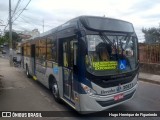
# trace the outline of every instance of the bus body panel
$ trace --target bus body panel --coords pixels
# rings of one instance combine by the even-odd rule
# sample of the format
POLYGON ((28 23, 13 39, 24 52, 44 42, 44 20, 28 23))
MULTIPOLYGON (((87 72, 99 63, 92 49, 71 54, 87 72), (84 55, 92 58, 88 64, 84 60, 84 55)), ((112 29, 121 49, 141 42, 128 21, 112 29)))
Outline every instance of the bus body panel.
POLYGON ((102 111, 112 107, 116 106, 125 102, 131 99, 132 99, 133 95, 134 96, 136 89, 138 85, 137 83, 133 88, 126 91, 121 92, 119 93, 113 94, 106 96, 90 96, 87 94, 80 94, 80 99, 81 111, 85 113, 86 111, 86 113, 90 113, 98 111, 102 111), (115 103, 114 98, 116 95, 120 95, 118 94, 123 94, 125 98, 126 95, 127 97, 128 98, 116 102, 115 103))
MULTIPOLYGON (((45 81, 46 81, 45 85, 48 89, 49 87, 49 77, 52 76, 54 77, 57 83, 59 88, 63 88, 63 84, 62 79, 63 78, 62 75, 62 67, 58 67, 56 63, 53 63, 53 68, 50 68, 50 67, 46 69, 45 81), (56 66, 56 71, 55 69, 56 66)), ((59 89, 60 98, 61 97, 63 96, 63 89, 59 89)))

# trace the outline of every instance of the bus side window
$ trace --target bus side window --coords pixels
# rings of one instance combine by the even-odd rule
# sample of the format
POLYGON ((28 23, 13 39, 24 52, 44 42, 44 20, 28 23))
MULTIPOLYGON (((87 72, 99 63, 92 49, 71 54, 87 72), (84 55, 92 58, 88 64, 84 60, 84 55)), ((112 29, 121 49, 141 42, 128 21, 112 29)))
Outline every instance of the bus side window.
POLYGON ((52 62, 57 62, 57 42, 56 38, 55 40, 53 36, 49 36, 47 39, 47 60, 54 61, 52 62))
POLYGON ((36 58, 38 58, 39 54, 39 41, 36 41, 36 58))
POLYGON ((63 65, 66 67, 68 67, 68 53, 67 46, 67 42, 64 42, 63 45, 63 65))
POLYGON ((77 41, 73 40, 71 41, 70 42, 71 57, 71 66, 76 65, 77 65, 77 41))

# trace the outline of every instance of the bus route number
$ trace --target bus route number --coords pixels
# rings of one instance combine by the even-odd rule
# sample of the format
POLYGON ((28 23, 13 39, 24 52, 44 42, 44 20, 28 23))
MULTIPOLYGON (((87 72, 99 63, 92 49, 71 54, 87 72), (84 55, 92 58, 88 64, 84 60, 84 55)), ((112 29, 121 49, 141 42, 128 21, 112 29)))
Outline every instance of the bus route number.
POLYGON ((129 89, 133 87, 133 83, 128 84, 123 86, 123 90, 125 90, 129 89))

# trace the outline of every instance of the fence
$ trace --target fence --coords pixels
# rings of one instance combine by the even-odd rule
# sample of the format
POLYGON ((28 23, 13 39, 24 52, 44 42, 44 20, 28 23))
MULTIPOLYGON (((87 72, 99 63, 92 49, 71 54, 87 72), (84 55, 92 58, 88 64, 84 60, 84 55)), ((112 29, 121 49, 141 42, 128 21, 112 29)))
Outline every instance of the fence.
POLYGON ((160 75, 160 44, 146 44, 143 43, 139 44, 139 54, 140 66, 140 70, 141 72, 145 72, 149 73, 156 74, 160 75))
POLYGON ((160 64, 160 44, 143 44, 145 43, 141 44, 143 43, 139 44, 139 57, 140 63, 155 63, 160 64))

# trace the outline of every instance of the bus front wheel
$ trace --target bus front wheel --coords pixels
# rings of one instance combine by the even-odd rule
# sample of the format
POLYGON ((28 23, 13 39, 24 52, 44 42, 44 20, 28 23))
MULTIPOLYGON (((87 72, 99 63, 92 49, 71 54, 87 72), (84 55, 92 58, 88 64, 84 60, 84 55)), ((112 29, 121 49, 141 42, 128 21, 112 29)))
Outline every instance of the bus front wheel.
POLYGON ((52 93, 54 97, 55 101, 60 102, 61 102, 61 100, 59 94, 58 86, 56 82, 52 82, 52 88, 51 86, 52 93))
POLYGON ((32 77, 30 76, 28 66, 26 64, 26 74, 28 78, 32 77))

